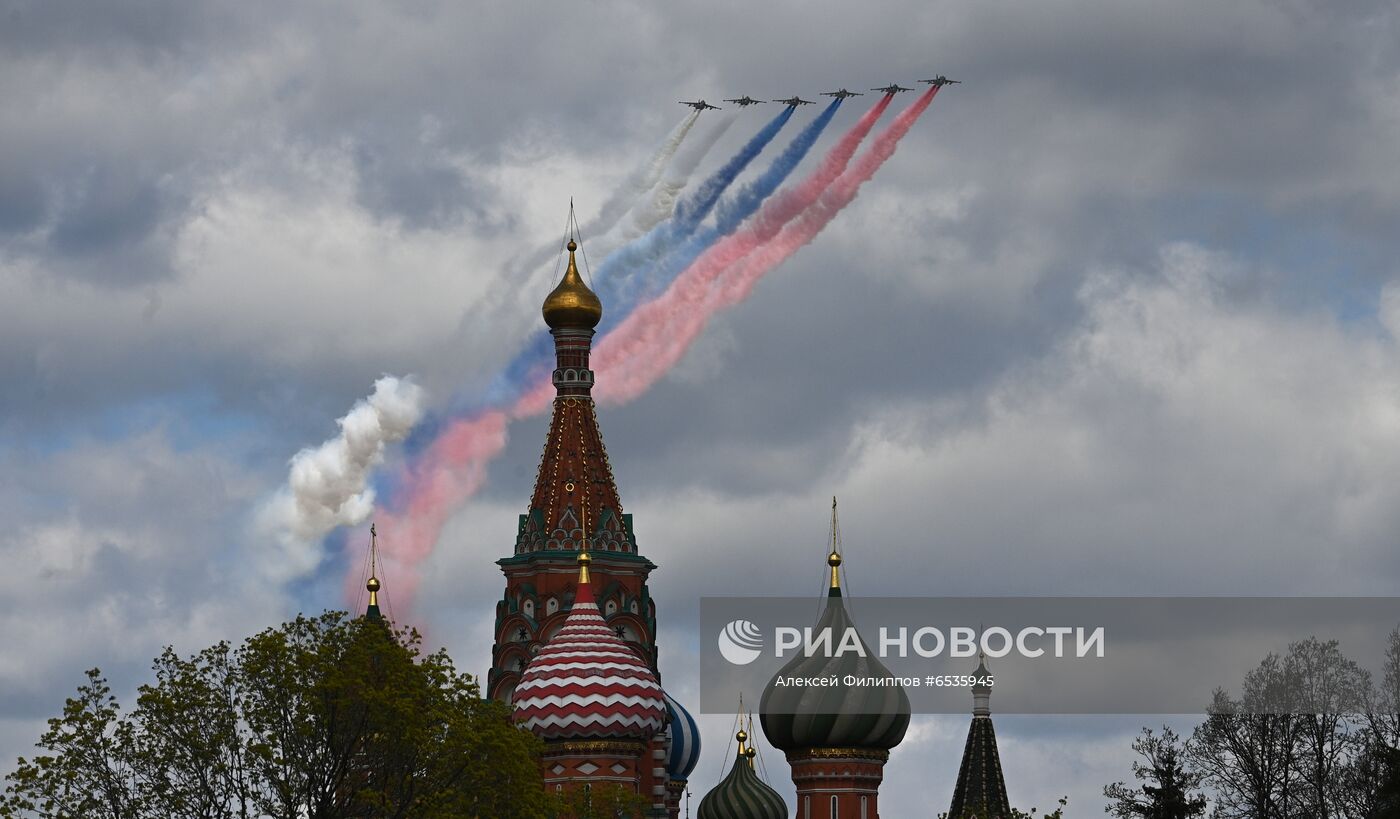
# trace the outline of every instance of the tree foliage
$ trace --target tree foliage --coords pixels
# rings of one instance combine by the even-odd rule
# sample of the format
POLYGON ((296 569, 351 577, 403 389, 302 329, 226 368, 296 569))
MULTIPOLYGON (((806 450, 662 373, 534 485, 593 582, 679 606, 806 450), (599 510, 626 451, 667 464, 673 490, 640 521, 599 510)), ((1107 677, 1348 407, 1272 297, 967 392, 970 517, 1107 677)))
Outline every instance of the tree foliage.
POLYGON ((1338 642, 1311 638, 1291 644, 1286 655, 1270 655, 1246 676, 1238 699, 1218 688, 1204 722, 1194 730, 1187 761, 1215 794, 1215 815, 1224 819, 1400 819, 1400 628, 1391 633, 1380 686, 1374 685, 1368 672, 1342 654, 1338 642))
POLYGON ((97 669, 40 738, 41 755, 20 761, 0 801, 0 817, 54 819, 436 819, 440 817, 540 817, 549 810, 537 766, 538 740, 511 724, 505 705, 481 698, 475 681, 457 672, 444 651, 424 655, 416 632, 393 632, 383 623, 328 613, 316 618, 302 617, 249 638, 236 649, 224 642, 186 658, 168 649, 154 662, 154 680, 140 688, 135 708, 124 714, 97 669))
POLYGON ((1111 800, 1105 811, 1123 819, 1188 819, 1203 815, 1208 804, 1205 796, 1196 791, 1201 785, 1201 774, 1186 768, 1185 760, 1186 750, 1178 735, 1171 728, 1164 726, 1160 735, 1147 728, 1132 742, 1132 749, 1140 758, 1132 763, 1133 777, 1142 784, 1133 788, 1121 781, 1105 787, 1104 795, 1111 800))
POLYGON ((650 806, 650 801, 644 796, 614 783, 607 783, 580 787, 559 795, 552 807, 553 815, 566 816, 576 819, 642 819, 650 806))

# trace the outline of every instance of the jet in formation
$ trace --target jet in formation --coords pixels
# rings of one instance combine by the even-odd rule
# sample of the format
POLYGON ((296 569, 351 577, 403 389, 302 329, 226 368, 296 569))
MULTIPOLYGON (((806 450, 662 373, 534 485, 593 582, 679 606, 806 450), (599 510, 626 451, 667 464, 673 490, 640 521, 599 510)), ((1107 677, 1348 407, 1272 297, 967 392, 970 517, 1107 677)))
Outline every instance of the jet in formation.
POLYGON ((863 95, 861 92, 852 92, 842 87, 840 90, 833 92, 822 92, 822 95, 833 97, 840 99, 844 99, 849 97, 863 95))
POLYGON ((790 97, 792 98, 785 99, 771 100, 774 102, 781 103, 791 107, 796 107, 801 105, 814 104, 814 102, 805 100, 797 96, 790 97))
POLYGON ((741 107, 746 107, 755 104, 765 104, 765 101, 754 99, 747 95, 740 98, 728 99, 723 101, 734 103, 741 107))
POLYGON ((900 86, 897 84, 892 84, 885 87, 872 88, 871 91, 880 91, 887 95, 893 95, 902 92, 910 91, 913 89, 900 86))
POLYGON ((708 104, 704 99, 692 102, 688 101, 680 101, 680 104, 686 105, 698 111, 702 111, 708 109, 715 110, 719 110, 719 106, 715 106, 708 104))
POLYGON ((923 80, 919 81, 933 86, 940 87, 950 84, 959 84, 961 81, 950 79, 945 76, 940 74, 936 78, 929 80, 923 80))

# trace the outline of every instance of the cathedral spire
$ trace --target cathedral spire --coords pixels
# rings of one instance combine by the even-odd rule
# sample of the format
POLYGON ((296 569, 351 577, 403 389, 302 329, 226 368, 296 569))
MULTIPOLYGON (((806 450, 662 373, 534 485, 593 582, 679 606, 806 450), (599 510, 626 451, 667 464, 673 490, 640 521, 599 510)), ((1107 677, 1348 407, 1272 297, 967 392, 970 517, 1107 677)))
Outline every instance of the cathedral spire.
POLYGON ((370 554, 370 575, 366 583, 366 588, 369 595, 365 618, 376 622, 382 619, 378 599, 378 594, 381 588, 381 583, 377 576, 377 535, 376 526, 372 522, 370 530, 371 537, 370 554))
POLYGON ((976 681, 972 689, 974 700, 973 717, 990 717, 990 696, 992 692, 991 672, 987 669, 985 652, 979 652, 979 664, 975 673, 976 681))
POLYGON ((1010 819, 1011 814, 990 710, 991 674, 986 665, 985 653, 979 655, 979 664, 975 674, 977 678, 972 689, 974 701, 973 714, 951 806, 948 815, 952 819, 974 816, 980 819, 1010 819))
POLYGON ((591 340, 603 311, 599 300, 580 275, 577 263, 578 243, 571 237, 567 244, 568 262, 563 278, 545 300, 542 310, 554 341, 556 364, 551 377, 556 393, 551 422, 529 512, 523 519, 517 542, 517 553, 577 550, 586 546, 600 552, 636 554, 596 418, 591 392, 595 376, 590 367, 591 340))
POLYGON ((831 549, 826 560, 830 568, 830 583, 828 595, 832 597, 841 597, 841 590, 839 569, 843 561, 840 551, 840 543, 837 510, 837 498, 833 496, 831 516, 831 549))

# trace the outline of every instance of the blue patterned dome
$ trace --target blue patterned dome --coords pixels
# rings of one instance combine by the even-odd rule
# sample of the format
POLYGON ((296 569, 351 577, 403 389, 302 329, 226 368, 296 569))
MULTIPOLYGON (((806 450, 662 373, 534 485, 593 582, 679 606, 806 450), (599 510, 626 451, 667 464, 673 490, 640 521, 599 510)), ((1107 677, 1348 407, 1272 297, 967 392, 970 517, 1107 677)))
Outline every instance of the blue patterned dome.
POLYGON ((700 734, 697 723, 689 712, 668 694, 663 691, 669 719, 669 728, 671 735, 671 747, 666 766, 667 774, 671 780, 686 781, 698 763, 701 750, 700 734))

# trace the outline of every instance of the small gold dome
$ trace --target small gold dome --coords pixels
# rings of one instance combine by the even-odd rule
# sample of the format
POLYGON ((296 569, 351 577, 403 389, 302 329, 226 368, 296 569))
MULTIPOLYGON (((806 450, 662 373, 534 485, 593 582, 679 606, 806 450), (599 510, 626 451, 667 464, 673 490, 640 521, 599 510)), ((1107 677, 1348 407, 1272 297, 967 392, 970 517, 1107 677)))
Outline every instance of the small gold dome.
POLYGON ((593 329, 601 321, 602 305, 596 294, 586 285, 579 273, 575 260, 576 243, 572 240, 568 243, 569 261, 563 278, 544 301, 542 312, 546 324, 553 329, 593 329))
POLYGON ((746 748, 745 752, 745 756, 750 760, 754 759, 757 753, 756 748, 750 746, 746 748))
POLYGON ((827 559, 828 565, 834 568, 839 567, 842 563, 842 559, 840 555, 834 551, 829 554, 827 559))
POLYGON ((742 729, 737 732, 736 736, 736 740, 742 745, 746 742, 748 737, 747 732, 742 729))
POLYGON ((366 587, 368 591, 373 592, 379 591, 381 587, 380 581, 375 577, 371 576, 368 581, 366 587))

